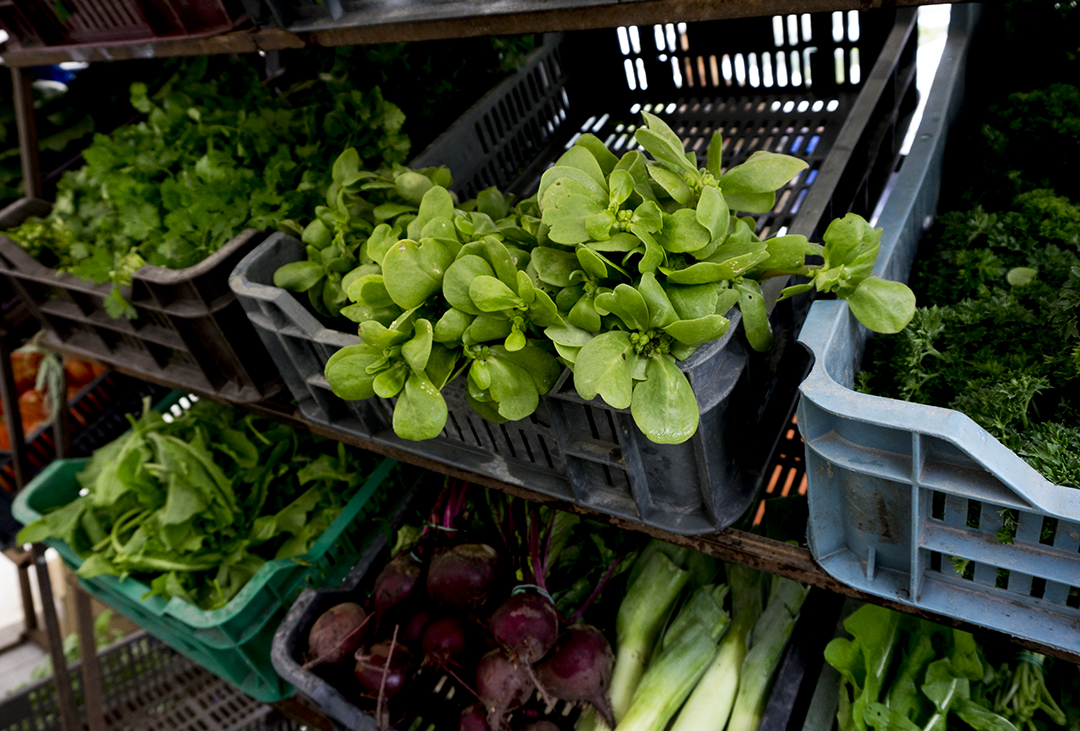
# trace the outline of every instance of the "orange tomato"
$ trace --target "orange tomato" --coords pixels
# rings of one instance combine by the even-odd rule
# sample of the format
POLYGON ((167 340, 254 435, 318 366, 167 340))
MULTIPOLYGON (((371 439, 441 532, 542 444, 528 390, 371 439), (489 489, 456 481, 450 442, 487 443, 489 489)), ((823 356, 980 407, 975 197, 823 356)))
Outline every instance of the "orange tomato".
POLYGON ((19 396, 19 408, 25 434, 29 434, 48 418, 49 410, 45 394, 36 390, 30 389, 19 396))
POLYGON ((11 361, 14 379, 17 393, 21 394, 26 391, 34 388, 40 364, 43 357, 41 353, 28 353, 16 351, 11 354, 11 361))
POLYGON ((80 360, 64 357, 64 368, 66 376, 67 384, 81 387, 87 385, 96 378, 90 363, 80 360))

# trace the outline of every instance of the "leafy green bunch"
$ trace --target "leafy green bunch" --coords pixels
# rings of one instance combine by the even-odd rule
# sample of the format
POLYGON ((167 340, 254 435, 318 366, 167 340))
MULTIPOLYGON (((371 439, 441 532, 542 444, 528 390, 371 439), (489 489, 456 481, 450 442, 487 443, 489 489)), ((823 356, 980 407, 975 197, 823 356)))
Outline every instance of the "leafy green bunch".
POLYGON ((363 249, 370 262, 343 277, 344 292, 355 304, 341 311, 360 322, 361 345, 347 347, 330 358, 325 375, 337 395, 350 399, 399 396, 393 426, 400 436, 417 440, 438 435, 446 420, 446 405, 438 392, 457 372, 467 368, 468 401, 481 415, 498 422, 528 417, 560 373, 553 354, 573 370, 576 392, 586 400, 599 396, 614 409, 629 408, 638 428, 655 443, 682 443, 697 430, 699 410, 693 390, 679 366, 701 344, 721 338, 729 328, 728 310, 738 305, 749 344, 760 351, 770 348, 772 336, 761 280, 798 273, 811 281, 784 290, 784 298, 815 288, 848 300, 856 316, 874 330, 896 332, 910 320, 915 299, 906 286, 870 276, 882 235, 855 215, 831 224, 821 246, 794 235, 762 241, 754 234, 754 219, 737 217, 731 211, 765 212, 774 206, 776 192, 807 165, 798 159, 762 152, 724 173, 720 165, 720 136, 714 136, 705 170, 661 119, 648 114, 636 138, 656 162, 635 149, 618 159, 594 136, 584 135, 542 176, 537 196, 514 206, 494 189, 456 209, 451 193, 436 184, 425 191, 418 206, 376 226, 363 249), (806 256, 823 256, 824 265, 807 265, 806 256))
POLYGON ((833 639, 825 649, 825 658, 841 675, 837 715, 839 731, 865 731, 870 728, 906 731, 944 731, 960 722, 977 731, 1015 731, 1017 727, 1035 729, 1032 717, 1041 710, 1049 721, 1060 726, 1065 723, 1065 715, 1043 682, 1041 657, 1028 654, 1013 662, 1003 662, 996 668, 970 634, 866 604, 844 620, 844 627, 852 637, 833 639))
MULTIPOLYGON (((85 559, 77 574, 85 578, 106 574, 144 578, 152 585, 150 595, 178 596, 208 611, 225 605, 267 561, 304 555, 335 519, 373 466, 357 452, 277 423, 200 400, 187 413, 169 423, 146 403, 142 415, 123 436, 95 452, 77 479, 87 493, 23 529, 19 540, 38 542, 48 538, 63 540, 85 559)), ((368 512, 378 507, 378 495, 363 508, 368 512)))
POLYGON ((326 204, 315 207, 315 218, 304 228, 293 220, 283 221, 279 228, 298 235, 306 246, 308 259, 283 265, 275 272, 274 285, 290 291, 308 293, 309 301, 316 312, 326 317, 336 318, 348 303, 342 279, 363 264, 373 263, 362 248, 377 226, 387 221, 415 214, 425 192, 435 184, 448 188, 453 181, 446 167, 413 170, 397 165, 374 172, 361 169, 361 158, 355 148, 348 148, 332 165, 332 181, 326 191, 326 204))
MULTIPOLYGON (((377 88, 365 92, 352 87, 343 74, 326 73, 279 94, 263 85, 252 67, 232 68, 232 73, 209 75, 205 58, 180 71, 153 95, 142 82, 131 85, 131 103, 146 119, 100 136, 83 152, 87 165, 62 177, 48 227, 32 220, 7 235, 32 251, 47 250, 46 263, 98 283, 127 284, 132 273, 145 263, 176 269, 188 267, 206 258, 246 227, 270 229, 297 213, 312 209, 329 183, 331 162, 342 144, 357 147, 372 166, 404 162, 409 142, 400 132, 404 117, 396 106, 384 100, 377 88)), ((111 315, 134 314, 116 289, 108 302, 111 315)))

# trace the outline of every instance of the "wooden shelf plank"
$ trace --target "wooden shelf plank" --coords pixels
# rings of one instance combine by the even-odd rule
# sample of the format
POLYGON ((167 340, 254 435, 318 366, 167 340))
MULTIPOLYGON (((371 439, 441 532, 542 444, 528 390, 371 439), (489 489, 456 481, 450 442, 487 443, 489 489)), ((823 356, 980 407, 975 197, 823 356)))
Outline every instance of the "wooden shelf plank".
POLYGON ((637 0, 566 7, 570 2, 553 4, 548 0, 457 0, 450 2, 397 7, 390 13, 375 11, 349 14, 355 25, 326 27, 326 23, 308 21, 294 33, 274 28, 238 31, 206 38, 94 46, 9 49, 0 52, 4 64, 14 67, 54 64, 69 61, 97 62, 193 55, 203 55, 295 49, 310 46, 337 46, 605 28, 629 24, 643 25, 775 15, 937 4, 945 0, 637 0))
MULTIPOLYGON (((808 549, 741 530, 730 528, 717 533, 701 536, 684 536, 605 514, 518 486, 477 474, 308 421, 289 402, 272 400, 255 404, 232 404, 342 443, 393 458, 424 469, 579 515, 627 530, 631 530, 678 545, 688 547, 727 562, 743 564, 772 574, 793 579, 815 587, 973 633, 984 643, 1005 641, 1026 649, 1080 665, 1080 654, 991 630, 903 603, 881 598, 839 582, 818 566, 808 549)), ((138 378, 146 378, 138 373, 113 366, 116 371, 138 378)), ((49 342, 48 347, 64 352, 64 347, 49 342)), ((154 379, 157 383, 175 388, 181 387, 154 379)))

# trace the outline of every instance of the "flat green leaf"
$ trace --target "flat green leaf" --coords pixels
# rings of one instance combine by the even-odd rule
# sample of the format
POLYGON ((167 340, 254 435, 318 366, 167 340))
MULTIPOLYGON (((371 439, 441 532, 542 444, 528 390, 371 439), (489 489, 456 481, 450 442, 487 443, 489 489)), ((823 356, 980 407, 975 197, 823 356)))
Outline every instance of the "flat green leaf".
POLYGON ((904 329, 913 318, 916 304, 914 293, 903 283, 884 280, 877 277, 867 277, 853 293, 844 297, 856 318, 864 325, 872 331, 889 334, 897 333, 904 329))
POLYGON ((330 244, 333 237, 333 232, 320 219, 316 218, 303 229, 302 238, 303 243, 321 250, 330 244))
POLYGON ((1015 725, 1005 718, 966 698, 961 697, 954 701, 951 710, 965 723, 975 731, 1017 731, 1015 725))
POLYGON ((734 285, 734 289, 739 292, 739 306, 745 333, 747 340, 753 349, 759 352, 766 352, 772 348, 773 337, 764 300, 760 286, 755 280, 743 279, 734 285))
POLYGON ((381 350, 404 343, 410 339, 410 333, 397 330, 390 329, 375 321, 367 321, 360 324, 359 333, 364 344, 376 349, 381 350))
POLYGON ((638 428, 652 441, 659 444, 680 444, 689 439, 697 430, 700 410, 692 389, 684 374, 670 355, 655 354, 648 359, 645 380, 634 386, 631 407, 631 413, 638 428))
POLYGON ((532 379, 539 395, 544 395, 552 388, 564 369, 552 355, 530 341, 524 348, 510 353, 497 345, 490 349, 492 354, 517 365, 526 371, 532 379))
POLYGON ((658 267, 666 262, 666 254, 664 249, 648 231, 642 226, 636 223, 631 225, 631 232, 640 239, 645 247, 645 253, 638 265, 639 273, 643 274, 656 271, 658 267))
POLYGON ((585 344, 577 354, 574 371, 574 384, 578 393, 583 399, 590 400, 598 395, 613 408, 622 409, 630 407, 633 385, 629 360, 635 353, 628 333, 620 331, 610 331, 598 335, 585 344))
POLYGON ((804 266, 806 257, 812 255, 821 255, 824 248, 819 245, 811 243, 804 236, 796 235, 787 235, 767 240, 765 243, 769 256, 757 266, 761 271, 774 271, 792 273, 798 273, 804 266))
POLYGON ((719 190, 711 185, 706 185, 702 189, 696 211, 697 221, 709 231, 713 240, 720 238, 728 232, 730 220, 730 212, 727 203, 719 190))
POLYGON ((494 277, 495 272, 486 260, 477 255, 467 254, 458 258, 447 268, 442 281, 442 293, 446 301, 453 308, 470 315, 479 315, 481 311, 472 300, 470 292, 471 284, 476 278, 481 276, 494 277))
POLYGON ((393 428, 398 437, 416 441, 438 437, 444 428, 448 412, 446 403, 439 390, 428 379, 426 375, 413 372, 405 382, 404 388, 395 405, 393 417, 393 428))
POLYGON ((750 213, 765 213, 771 211, 776 203, 776 193, 771 191, 763 192, 741 192, 727 189, 723 189, 723 193, 731 211, 740 211, 750 213))
POLYGON ((515 292, 498 279, 492 276, 482 275, 474 278, 470 284, 469 295, 474 305, 482 312, 488 313, 517 307, 524 304, 515 292))
POLYGON ((616 209, 624 203, 634 192, 635 181, 632 175, 628 171, 622 170, 615 170, 610 173, 608 182, 609 188, 609 208, 616 209))
POLYGON ((575 180, 568 178, 561 178, 554 181, 544 193, 542 220, 544 224, 550 227, 548 234, 551 241, 567 245, 584 243, 592 238, 588 225, 590 217, 606 211, 604 205, 596 200, 575 180))
POLYGON ((544 333, 554 343, 568 346, 579 347, 584 346, 595 336, 586 330, 567 324, 562 325, 554 326, 545 328, 544 333))
POLYGON ((365 304, 377 308, 385 308, 396 306, 386 287, 382 274, 367 274, 353 280, 346 291, 348 298, 357 303, 365 304))
MULTIPOLYGON (((610 210, 605 209, 587 216, 585 220, 585 226, 590 240, 601 241, 608 239, 611 235, 611 229, 615 222, 615 214, 610 210)), ((561 241, 557 238, 553 238, 556 242, 569 244, 574 243, 585 243, 581 241, 568 242, 561 241)))
POLYGON ((663 328, 665 332, 678 341, 687 345, 696 345, 718 339, 726 333, 730 323, 725 317, 715 314, 711 314, 694 320, 679 320, 663 328))
POLYGON ((649 310, 644 298, 636 289, 624 283, 617 286, 612 292, 601 294, 596 297, 596 306, 619 317, 629 329, 643 331, 649 329, 649 310))
POLYGON ((593 333, 598 333, 601 328, 601 319, 595 308, 593 297, 586 295, 582 295, 572 307, 567 317, 568 323, 577 327, 593 333))
POLYGON ((739 193, 755 193, 777 191, 783 187, 809 166, 805 160, 790 156, 760 150, 755 152, 743 163, 730 169, 721 179, 721 189, 727 195, 729 191, 739 193))
MULTIPOLYGON (((587 172, 574 167, 563 166, 557 164, 542 175, 537 197, 541 204, 541 210, 546 209, 556 198, 552 197, 551 187, 562 187, 576 194, 583 195, 600 207, 606 207, 609 197, 606 181, 599 181, 587 172)), ((566 195, 564 191, 556 194, 557 196, 566 195)))
POLYGON ((498 413, 504 419, 514 421, 526 418, 534 412, 539 402, 539 396, 534 382, 528 371, 516 363, 502 357, 492 355, 487 361, 491 374, 490 396, 498 403, 498 413))
POLYGON ((690 320, 706 316, 717 312, 717 299, 720 288, 714 283, 695 285, 683 285, 667 284, 664 289, 678 316, 677 319, 690 320))
POLYGON ((641 279, 637 287, 647 306, 649 315, 648 328, 663 328, 678 319, 676 311, 666 292, 656 279, 655 274, 650 272, 641 275, 641 279))
POLYGON ((596 279, 604 279, 608 277, 608 271, 606 262, 599 254, 586 247, 578 247, 575 252, 577 259, 583 270, 596 279))
POLYGON ((369 257, 380 266, 386 254, 389 250, 400 238, 400 230, 387 224, 383 223, 375 227, 368 239, 366 243, 366 250, 369 257))
POLYGON ((433 340, 440 343, 455 344, 461 341, 462 336, 473 320, 474 316, 452 307, 441 316, 434 327, 433 340))
POLYGON ((419 317, 414 324, 414 337, 402 346, 401 353, 405 360, 413 371, 418 373, 426 370, 433 343, 433 328, 428 320, 419 317))
POLYGON ((719 131, 714 131, 707 150, 706 161, 706 169, 717 179, 721 178, 722 163, 723 137, 719 131))
POLYGON ((273 277, 274 285, 285 290, 298 292, 307 291, 325 276, 325 271, 321 264, 312 261, 305 260, 290 263, 283 265, 276 270, 273 277))
POLYGON ((334 394, 347 401, 363 400, 374 395, 373 384, 373 375, 367 372, 367 368, 382 357, 381 351, 362 344, 345 347, 333 354, 328 360, 324 370, 324 374, 334 394))
POLYGON ((592 155, 601 169, 602 173, 609 176, 618 164, 619 160, 596 136, 590 133, 585 133, 579 137, 574 146, 580 146, 586 148, 592 155))
POLYGON ((455 217, 455 211, 453 199, 449 191, 441 186, 433 186, 424 193, 415 221, 421 228, 430 221, 440 218, 452 221, 455 217))
POLYGON ((404 387, 406 381, 410 374, 410 370, 404 360, 396 360, 388 367, 376 373, 372 383, 375 394, 380 397, 388 399, 397 396, 404 387))
POLYGON ((332 167, 332 179, 338 183, 348 178, 354 177, 360 171, 360 159, 359 154, 355 148, 348 148, 341 153, 335 161, 332 167))
POLYGON ((686 253, 698 251, 710 243, 712 236, 707 228, 698 222, 697 213, 691 209, 681 209, 672 214, 664 214, 662 229, 654 235, 657 242, 667 251, 671 253, 686 253))
POLYGON ((532 250, 531 266, 535 269, 540 281, 556 287, 568 287, 572 284, 570 278, 571 273, 581 268, 576 255, 571 252, 548 247, 539 246, 532 250))
POLYGON ((627 253, 642 248, 642 241, 632 234, 623 232, 624 233, 618 233, 603 241, 590 241, 584 245, 596 252, 627 253))
POLYGON ((441 290, 444 273, 453 262, 453 256, 447 248, 433 239, 427 239, 419 244, 407 239, 399 242, 389 250, 383 262, 384 283, 389 294, 396 304, 405 309, 411 309, 419 306, 441 290))
POLYGON ((941 659, 933 662, 927 667, 926 677, 922 687, 923 693, 935 704, 936 712, 924 726, 925 731, 945 731, 947 727, 947 716, 952 706, 961 699, 970 697, 970 680, 958 677, 949 659, 941 659))
POLYGON ((692 191, 683 178, 677 173, 673 172, 667 168, 657 164, 648 164, 647 168, 652 179, 677 203, 684 206, 689 205, 693 198, 692 191))
POLYGON ((512 323, 504 318, 498 318, 485 315, 481 315, 476 317, 466 330, 463 341, 470 341, 474 343, 485 343, 504 340, 512 332, 512 323))

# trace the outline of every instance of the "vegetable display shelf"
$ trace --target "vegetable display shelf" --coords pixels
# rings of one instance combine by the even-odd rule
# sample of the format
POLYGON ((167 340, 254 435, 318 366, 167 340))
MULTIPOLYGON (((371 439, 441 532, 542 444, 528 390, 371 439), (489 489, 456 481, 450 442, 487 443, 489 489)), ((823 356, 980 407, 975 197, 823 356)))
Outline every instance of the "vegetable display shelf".
MULTIPOLYGON (((829 575, 868 594, 1075 653, 1080 650, 1080 491, 1050 483, 968 417, 952 410, 857 393, 852 388, 865 346, 866 333, 841 302, 815 302, 799 337, 817 358, 812 372, 803 385, 797 421, 805 439, 810 513, 808 540, 815 559, 829 575), (1015 521, 1016 536, 1007 544, 997 538, 1005 520, 1015 521), (951 559, 968 562, 968 571, 958 574, 951 559)), ((912 264, 920 235, 932 216, 940 186, 946 133, 961 105, 969 23, 977 8, 955 5, 947 45, 920 131, 878 222, 885 230, 877 274, 903 281, 912 264)))
MULTIPOLYGON (((342 579, 378 532, 373 524, 355 519, 396 463, 388 459, 382 460, 310 550, 301 556, 267 561, 231 601, 217 610, 203 610, 179 598, 148 596, 151 587, 134 577, 122 578, 106 575, 78 581, 85 590, 183 654, 260 701, 273 702, 293 694, 292 687, 273 672, 268 659, 275 628, 304 585, 333 585, 342 579)), ((86 462, 85 458, 54 461, 17 495, 13 508, 14 517, 28 525, 52 508, 66 505, 79 494, 80 485, 76 478, 86 462)), ((84 560, 64 541, 48 540, 44 543, 56 550, 71 568, 78 569, 84 560)), ((175 394, 154 407, 161 411, 178 401, 181 394, 175 394)))
POLYGON ((199 38, 229 31, 248 20, 240 0, 157 0, 153 2, 139 2, 135 0, 66 0, 62 3, 55 3, 50 0, 0 0, 0 25, 19 47, 52 46, 74 46, 113 43, 138 43, 160 38, 182 39, 199 38))
MULTIPOLYGON (((390 550, 384 537, 379 537, 368 549, 338 587, 305 590, 281 623, 274 638, 271 659, 278 673, 296 687, 298 693, 335 722, 335 728, 350 731, 374 731, 378 726, 372 713, 361 708, 334 686, 344 687, 349 680, 336 678, 329 672, 303 669, 309 633, 316 620, 331 607, 342 602, 362 602, 369 594, 377 574, 390 558, 390 550)), ((761 719, 759 731, 783 731, 800 727, 815 684, 803 680, 815 677, 822 666, 824 643, 831 637, 841 605, 841 597, 816 589, 809 596, 776 671, 773 687, 761 719)), ((426 729, 430 731, 452 731, 458 728, 460 712, 470 693, 460 682, 437 668, 427 668, 418 675, 400 707, 412 709, 403 720, 395 721, 397 729, 426 729)), ((562 731, 572 731, 580 708, 560 700, 546 708, 538 694, 526 704, 522 713, 551 721, 562 731)), ((407 507, 421 506, 419 490, 407 507)))
MULTIPOLYGON (((93 450, 117 437, 130 427, 124 415, 138 409, 143 398, 148 396, 157 401, 168 394, 168 389, 109 371, 94 379, 69 401, 69 421, 71 432, 71 455, 76 456, 88 456, 93 450)), ((0 449, 0 549, 5 549, 14 544, 16 535, 22 526, 12 517, 11 508, 16 490, 16 482, 11 452, 0 449)), ((51 425, 38 428, 26 438, 28 463, 36 471, 55 457, 56 449, 51 425)))
MULTIPOLYGON (((146 264, 132 275, 131 285, 120 288, 137 313, 135 320, 111 317, 104 304, 112 291, 112 283, 95 284, 69 273, 60 273, 38 262, 10 238, 0 235, 0 275, 9 281, 47 333, 44 345, 65 345, 65 351, 109 365, 120 366, 145 378, 177 384, 181 388, 239 403, 258 401, 281 387, 276 371, 226 281, 235 265, 262 240, 261 232, 246 229, 203 262, 179 271, 146 264)), ((48 215, 49 203, 27 197, 0 211, 0 231, 12 229, 28 217, 48 215)))
MULTIPOLYGON (((800 23, 774 25, 770 18, 680 27, 674 25, 549 37, 518 74, 493 89, 413 162, 414 166, 446 164, 454 174, 456 192, 467 198, 492 185, 523 196, 535 191, 542 171, 584 132, 593 132, 618 155, 631 149, 641 110, 658 113, 701 157, 714 129, 725 136, 725 164, 734 166, 759 149, 796 154, 810 167, 779 194, 776 209, 758 218, 759 235, 782 230, 813 236, 834 216, 854 209, 867 214, 893 167, 914 97, 915 12, 862 15, 861 26, 848 25, 835 37, 832 16, 807 16, 800 23)), ((528 419, 500 425, 486 421, 467 405, 463 377, 443 390, 450 416, 440 437, 419 443, 400 439, 390 427, 393 404, 389 399, 347 403, 333 394, 322 372, 331 355, 360 338, 322 323, 291 294, 272 285, 277 267, 304 258, 303 244, 283 234, 274 234, 239 264, 230 281, 307 420, 429 459, 678 534, 710 534, 735 522, 749 506, 805 371, 804 354, 793 343, 807 301, 797 298, 771 308, 784 282, 779 278, 765 286, 777 342, 768 354, 753 353, 738 330, 739 314, 733 309, 727 336, 703 346, 681 365, 697 395, 701 416, 697 434, 682 445, 654 445, 635 427, 629 413, 578 398, 567 370, 528 419)))
MULTIPOLYGON (((283 717, 271 707, 258 703, 197 666, 145 632, 138 632, 101 650, 98 657, 102 672, 104 722, 113 731, 153 728, 178 731, 299 731, 300 725, 283 717)), ((0 731, 61 731, 54 679, 50 676, 0 700, 0 731)), ((76 701, 81 715, 85 715, 79 684, 81 662, 77 661, 68 668, 75 685, 76 701)))

